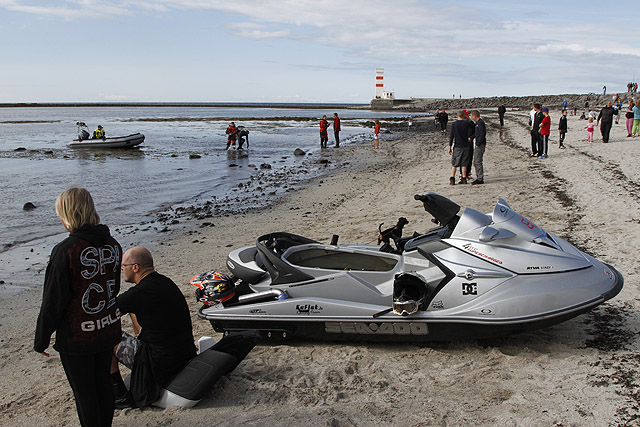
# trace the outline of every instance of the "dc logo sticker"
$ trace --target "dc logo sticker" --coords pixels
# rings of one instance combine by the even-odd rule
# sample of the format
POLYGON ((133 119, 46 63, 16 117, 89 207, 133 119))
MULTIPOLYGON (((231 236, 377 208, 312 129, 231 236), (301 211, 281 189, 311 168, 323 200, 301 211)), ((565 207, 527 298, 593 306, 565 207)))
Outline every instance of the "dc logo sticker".
POLYGON ((462 295, 477 295, 477 283, 462 283, 462 295))

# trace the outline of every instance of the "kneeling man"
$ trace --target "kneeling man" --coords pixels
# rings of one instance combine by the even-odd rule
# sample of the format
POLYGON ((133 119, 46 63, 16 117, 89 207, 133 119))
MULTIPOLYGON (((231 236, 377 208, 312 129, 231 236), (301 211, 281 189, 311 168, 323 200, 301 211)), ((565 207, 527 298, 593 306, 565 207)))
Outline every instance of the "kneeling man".
POLYGON ((119 371, 118 360, 132 370, 130 394, 135 406, 140 407, 152 404, 158 399, 162 388, 169 381, 197 354, 193 338, 190 314, 187 303, 182 293, 173 281, 155 271, 151 253, 145 247, 136 247, 128 250, 123 254, 122 265, 124 280, 136 285, 117 297, 117 303, 121 314, 130 314, 137 339, 123 331, 121 343, 115 348, 111 370, 112 380, 116 389, 116 404, 124 407, 129 400, 119 371))

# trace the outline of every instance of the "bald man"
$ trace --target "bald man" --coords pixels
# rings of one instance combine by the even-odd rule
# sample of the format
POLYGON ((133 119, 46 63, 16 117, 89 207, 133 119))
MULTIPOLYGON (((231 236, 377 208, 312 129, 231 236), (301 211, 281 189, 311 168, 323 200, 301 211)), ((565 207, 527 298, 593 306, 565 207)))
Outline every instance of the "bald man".
POLYGON ((114 359, 111 370, 116 397, 116 405, 123 406, 129 403, 119 370, 118 360, 132 370, 130 395, 136 407, 149 405, 158 399, 161 388, 196 355, 189 309, 186 301, 181 291, 171 279, 156 272, 151 253, 145 247, 134 247, 124 253, 122 261, 122 271, 124 280, 136 285, 117 297, 117 304, 121 314, 130 314, 137 339, 123 331, 121 343, 114 349, 114 359))

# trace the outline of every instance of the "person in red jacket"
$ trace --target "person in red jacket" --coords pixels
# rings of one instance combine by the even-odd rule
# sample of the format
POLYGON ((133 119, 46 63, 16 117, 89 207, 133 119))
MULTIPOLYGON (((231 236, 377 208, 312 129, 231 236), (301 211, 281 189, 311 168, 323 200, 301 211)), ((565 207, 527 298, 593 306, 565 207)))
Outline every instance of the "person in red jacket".
POLYGON ((543 107, 542 110, 543 117, 542 121, 539 126, 540 141, 539 154, 538 158, 546 159, 548 156, 548 145, 550 133, 551 121, 549 114, 549 110, 547 107, 543 107))
POLYGON ((114 412, 114 397, 111 379, 109 374, 113 348, 120 340, 120 313, 115 299, 120 290, 122 249, 118 242, 111 236, 107 226, 101 224, 90 193, 84 188, 73 187, 66 190, 57 197, 55 204, 56 212, 66 230, 70 232, 69 236, 53 248, 45 274, 42 303, 37 322, 33 349, 47 357, 52 334, 56 332, 54 349, 58 351, 63 368, 74 394, 78 416, 82 426, 111 426, 114 412))
POLYGON ((334 113, 334 121, 333 126, 334 130, 335 142, 335 147, 338 148, 340 143, 339 136, 339 132, 341 131, 341 127, 340 118, 339 118, 337 113, 334 113))
POLYGON ((232 143, 235 148, 238 130, 234 122, 231 122, 226 131, 226 133, 228 136, 227 144, 226 148, 229 149, 229 148, 232 143))
POLYGON ((375 149, 379 149, 379 134, 381 125, 380 124, 379 120, 375 120, 374 136, 375 144, 375 149))
POLYGON ((320 126, 320 137, 321 147, 325 148, 327 147, 328 137, 328 132, 327 132, 329 125, 326 115, 324 115, 319 124, 320 126))

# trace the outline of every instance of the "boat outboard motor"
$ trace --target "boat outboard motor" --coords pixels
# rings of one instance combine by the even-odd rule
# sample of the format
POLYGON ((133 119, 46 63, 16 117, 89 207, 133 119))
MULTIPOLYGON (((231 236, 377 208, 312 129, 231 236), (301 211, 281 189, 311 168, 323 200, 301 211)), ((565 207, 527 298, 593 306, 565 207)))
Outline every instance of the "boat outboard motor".
POLYGON ((457 214, 460 210, 460 206, 449 199, 433 192, 430 192, 424 195, 415 195, 413 199, 423 201, 424 209, 433 216, 433 222, 442 226, 445 226, 453 230, 459 218, 457 214))
POLYGON ((83 122, 76 122, 76 124, 78 128, 78 139, 79 141, 88 140, 90 137, 90 133, 89 133, 87 125, 83 122))
POLYGON ((415 272, 405 272, 396 275, 393 286, 393 296, 392 309, 395 314, 403 316, 407 316, 416 313, 421 307, 427 299, 427 283, 424 277, 415 272))
POLYGON ((192 359, 161 391, 159 399, 153 403, 153 406, 164 408, 175 406, 186 408, 190 408, 196 405, 211 389, 216 382, 223 376, 233 371, 255 346, 260 336, 258 331, 241 331, 227 334, 218 342, 192 359))

